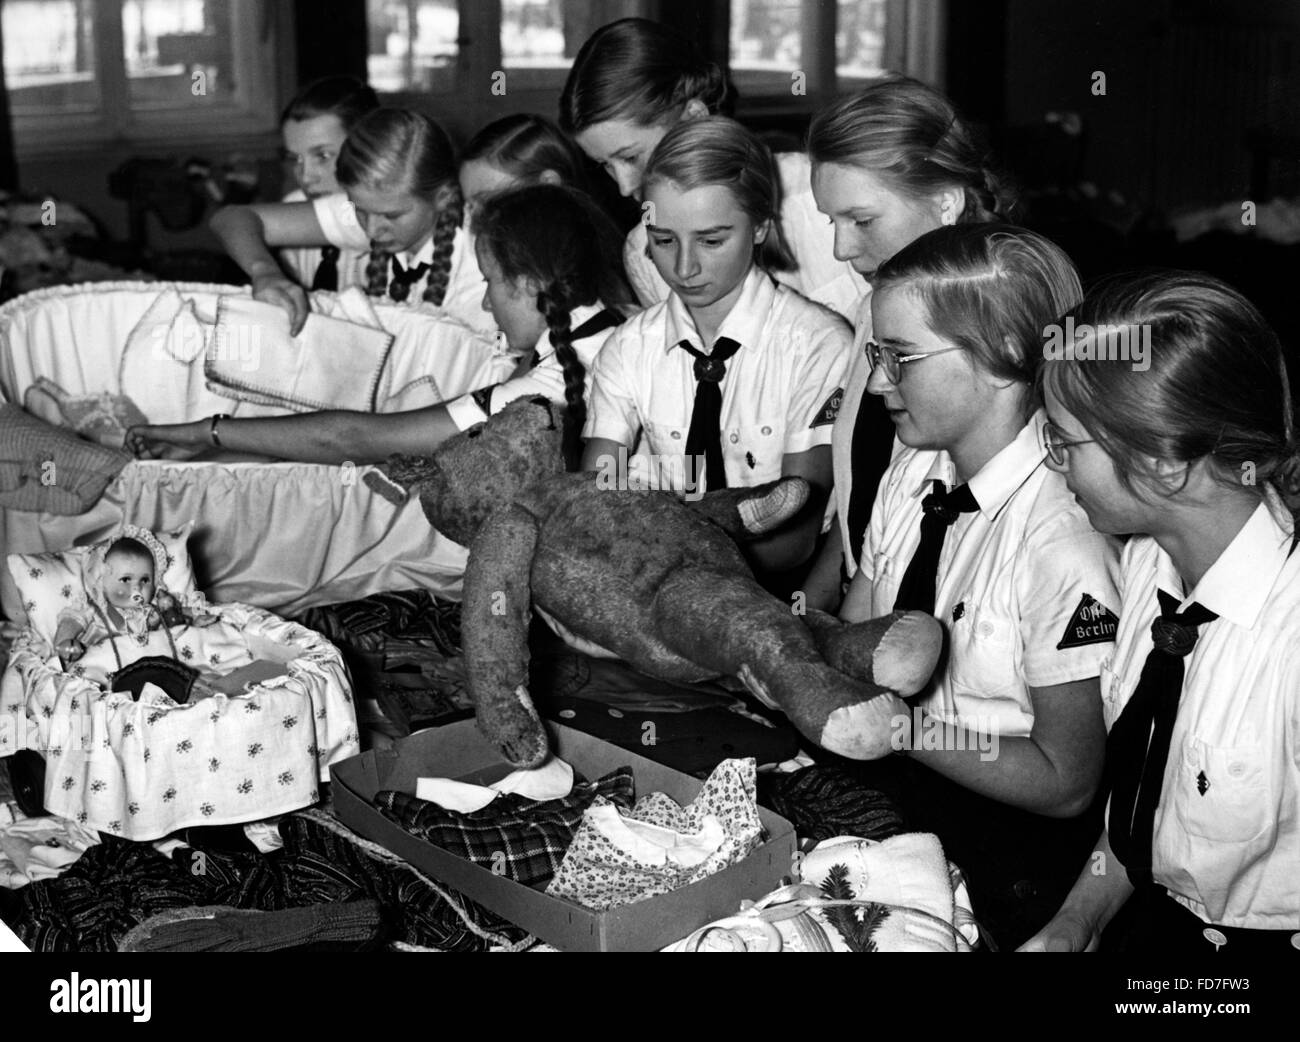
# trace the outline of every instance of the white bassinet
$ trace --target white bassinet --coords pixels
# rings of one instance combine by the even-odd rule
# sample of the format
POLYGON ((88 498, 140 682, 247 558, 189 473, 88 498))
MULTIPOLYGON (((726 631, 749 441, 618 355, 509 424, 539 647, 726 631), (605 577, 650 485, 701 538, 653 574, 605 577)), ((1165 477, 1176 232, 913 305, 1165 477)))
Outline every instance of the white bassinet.
POLYGON ((115 655, 123 664, 174 648, 180 659, 194 666, 218 645, 228 664, 258 660, 286 670, 282 675, 247 685, 240 695, 217 694, 181 705, 148 687, 138 703, 127 693, 111 693, 91 679, 85 665, 102 645, 65 671, 51 644, 58 606, 75 596, 88 548, 61 553, 9 556, 9 567, 26 602, 30 622, 16 640, 0 684, 0 758, 30 748, 46 760, 44 803, 50 813, 130 840, 149 841, 190 825, 240 823, 278 815, 316 803, 330 764, 360 751, 348 673, 336 648, 318 634, 260 609, 238 604, 211 604, 193 588, 182 531, 164 537, 173 560, 163 582, 194 615, 210 615, 207 626, 176 626, 149 634, 147 647, 118 637, 115 655))
MULTIPOLYGON (((79 516, 57 516, 10 510, 0 511, 0 544, 9 552, 29 553, 82 544, 102 537, 125 521, 158 531, 198 522, 191 547, 206 588, 215 601, 241 601, 292 615, 312 605, 362 597, 381 590, 418 587, 458 597, 466 551, 430 528, 415 500, 398 509, 365 488, 355 468, 292 463, 242 463, 134 461, 123 469, 94 508, 79 516)), ((177 308, 210 339, 220 297, 249 295, 246 287, 134 282, 57 287, 28 294, 0 307, 0 399, 25 406, 42 376, 70 395, 127 394, 152 423, 181 422, 220 413, 242 416, 278 414, 289 409, 236 401, 207 389, 202 336, 165 338, 177 308)), ((375 411, 392 412, 434 404, 508 377, 516 362, 497 343, 430 309, 366 302, 394 341, 376 381, 375 411)), ((4 583, 2 608, 10 618, 22 618, 12 587, 4 583)), ((314 293, 314 306, 326 309, 344 297, 314 293)))

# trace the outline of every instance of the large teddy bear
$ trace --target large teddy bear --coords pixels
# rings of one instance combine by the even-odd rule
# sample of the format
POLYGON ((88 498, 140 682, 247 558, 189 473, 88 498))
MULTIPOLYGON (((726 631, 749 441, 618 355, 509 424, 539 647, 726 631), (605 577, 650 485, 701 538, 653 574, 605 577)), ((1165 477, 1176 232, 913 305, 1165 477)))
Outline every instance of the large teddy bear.
POLYGON ((803 478, 785 478, 757 488, 712 491, 692 504, 667 491, 612 489, 594 473, 564 473, 559 422, 546 398, 518 400, 486 422, 443 443, 431 458, 394 457, 364 478, 374 490, 396 501, 417 493, 431 525, 470 549, 464 584, 462 635, 468 682, 480 728, 517 767, 538 766, 547 756, 546 733, 528 695, 528 628, 533 608, 569 636, 598 645, 650 676, 681 683, 736 676, 757 698, 783 711, 803 734, 827 749, 853 759, 873 759, 889 753, 896 715, 909 712, 899 697, 915 693, 929 680, 943 645, 940 625, 923 613, 899 613, 849 627, 820 612, 797 613, 757 585, 735 542, 768 532, 798 511, 809 494, 803 478))

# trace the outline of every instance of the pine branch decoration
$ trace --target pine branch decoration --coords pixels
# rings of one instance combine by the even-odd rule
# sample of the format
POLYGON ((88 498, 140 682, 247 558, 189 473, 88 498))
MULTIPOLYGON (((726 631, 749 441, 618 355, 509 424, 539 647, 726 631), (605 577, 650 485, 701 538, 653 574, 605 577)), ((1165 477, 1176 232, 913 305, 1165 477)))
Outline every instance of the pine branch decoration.
MULTIPOLYGON (((871 903, 860 909, 850 906, 832 906, 824 909, 824 914, 840 934, 852 952, 876 952, 877 948, 873 938, 874 934, 889 914, 887 906, 871 903)), ((821 885, 822 893, 831 900, 855 900, 856 896, 848 881, 848 867, 842 864, 831 865, 827 876, 821 885)))

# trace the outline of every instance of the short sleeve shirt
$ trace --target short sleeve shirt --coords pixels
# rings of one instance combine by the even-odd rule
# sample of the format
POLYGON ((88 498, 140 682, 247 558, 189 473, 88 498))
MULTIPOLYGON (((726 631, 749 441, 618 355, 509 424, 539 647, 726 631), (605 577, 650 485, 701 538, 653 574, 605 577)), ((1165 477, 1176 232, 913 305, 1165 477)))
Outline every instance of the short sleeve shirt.
MULTIPOLYGON (((747 276, 740 297, 718 331, 743 345, 727 362, 722 384, 721 434, 725 470, 730 487, 754 486, 780 477, 784 456, 829 444, 852 335, 844 319, 773 280, 756 267, 747 276)), ((632 448, 642 432, 645 449, 664 460, 683 460, 696 392, 693 356, 678 344, 684 339, 704 350, 686 307, 674 294, 667 301, 632 317, 614 332, 596 361, 585 437, 610 439, 632 448)), ((680 479, 683 469, 661 466, 661 473, 680 479)), ((682 486, 670 478, 664 483, 679 490, 682 486)))
POLYGON ((1208 922, 1239 928, 1300 931, 1300 549, 1292 553, 1293 521, 1271 493, 1189 594, 1182 598, 1183 584, 1168 554, 1149 536, 1134 537, 1125 548, 1121 572, 1122 602, 1118 638, 1102 669, 1103 706, 1108 729, 1117 720, 1133 694, 1152 646, 1151 625, 1159 612, 1157 589, 1178 598, 1181 611, 1195 601, 1219 615, 1199 629, 1197 642, 1184 661, 1185 676, 1154 825, 1153 876, 1177 901, 1208 922))
MULTIPOLYGON (((776 278, 815 302, 825 305, 847 319, 852 319, 859 299, 867 287, 865 280, 848 263, 834 260, 833 230, 826 217, 818 211, 811 190, 811 164, 805 153, 777 153, 776 160, 782 184, 781 228, 798 264, 796 271, 775 273, 776 278)), ((647 235, 643 221, 631 229, 625 241, 624 264, 637 299, 647 307, 667 299, 670 290, 647 255, 647 235)))
MULTIPOLYGON (((565 402, 565 382, 563 369, 557 357, 548 332, 542 335, 536 346, 536 364, 528 371, 494 386, 474 391, 448 403, 448 413, 458 429, 463 430, 485 420, 516 398, 542 394, 552 402, 561 403, 565 402)), ((573 342, 573 347, 586 372, 586 398, 591 398, 592 369, 599 352, 614 330, 608 328, 573 342)), ((603 310, 600 305, 575 308, 570 315, 570 328, 576 329, 603 310)))
MULTIPOLYGON (((1045 467, 1040 438, 1045 415, 1039 409, 1013 442, 996 454, 968 483, 981 509, 960 515, 947 532, 937 571, 935 615, 947 631, 950 649, 945 663, 920 697, 928 712, 971 729, 1013 737, 1030 735, 1034 721, 1029 689, 1098 677, 1102 661, 1110 654, 1116 633, 1118 542, 1094 531, 1060 475, 1045 467)), ((872 616, 892 611, 899 586, 919 542, 924 499, 936 478, 951 488, 957 477, 948 453, 904 448, 896 455, 881 483, 859 565, 872 580, 872 616)))
MULTIPOLYGON (((310 289, 321 260, 321 251, 319 247, 289 247, 279 250, 281 260, 291 276, 305 288, 310 289)), ((368 250, 341 249, 336 264, 338 279, 337 290, 342 291, 353 286, 365 287, 365 268, 369 257, 368 250)), ((308 201, 307 196, 299 189, 287 194, 282 201, 286 203, 303 203, 308 201)))
MULTIPOLYGON (((462 228, 455 233, 448 286, 441 308, 472 328, 492 335, 496 330, 495 322, 482 305, 486 284, 478 267, 472 236, 462 228)), ((344 192, 318 197, 313 201, 316 217, 327 240, 338 248, 364 252, 369 250, 369 241, 356 215, 354 207, 344 192)), ((404 269, 432 260, 433 250, 432 240, 424 244, 419 251, 397 255, 397 259, 404 269)), ((427 282, 427 275, 412 285, 407 301, 419 305, 427 282)))

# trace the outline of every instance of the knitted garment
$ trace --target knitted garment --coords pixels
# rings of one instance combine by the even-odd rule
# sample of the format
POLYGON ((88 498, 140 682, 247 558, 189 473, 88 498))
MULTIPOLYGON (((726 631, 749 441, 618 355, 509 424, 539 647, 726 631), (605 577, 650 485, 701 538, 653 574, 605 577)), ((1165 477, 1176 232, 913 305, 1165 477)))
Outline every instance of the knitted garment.
POLYGON ((181 909, 163 913, 146 920, 127 934, 119 945, 119 951, 214 951, 219 952, 272 951, 326 944, 361 946, 376 939, 383 929, 379 906, 372 899, 347 903, 319 904, 270 912, 249 911, 220 906, 181 909))
POLYGON ((791 822, 798 837, 819 842, 837 836, 847 835, 879 841, 904 831, 902 816, 890 796, 862 784, 850 771, 831 765, 814 765, 789 774, 764 773, 759 775, 758 788, 761 802, 791 822))
POLYGON ((80 438, 74 432, 51 425, 11 405, 0 403, 0 506, 10 509, 64 515, 84 514, 97 503, 105 488, 132 459, 127 453, 102 446, 80 438))
POLYGON ((200 848, 178 850, 168 859, 151 846, 106 835, 59 878, 30 884, 17 893, 18 900, 5 913, 7 923, 32 951, 114 951, 127 932, 159 913, 197 906, 223 905, 231 908, 272 912, 315 905, 373 900, 379 905, 392 937, 423 947, 454 951, 481 951, 493 946, 517 947, 528 935, 450 890, 430 880, 392 854, 354 834, 323 812, 311 810, 282 817, 279 826, 285 847, 268 854, 200 848))

